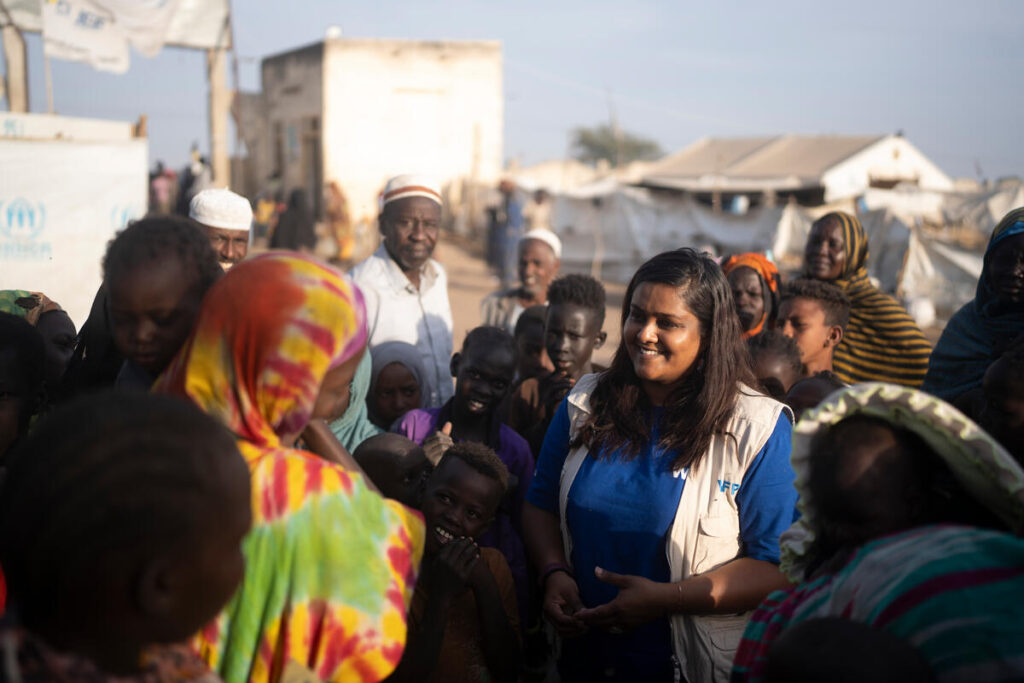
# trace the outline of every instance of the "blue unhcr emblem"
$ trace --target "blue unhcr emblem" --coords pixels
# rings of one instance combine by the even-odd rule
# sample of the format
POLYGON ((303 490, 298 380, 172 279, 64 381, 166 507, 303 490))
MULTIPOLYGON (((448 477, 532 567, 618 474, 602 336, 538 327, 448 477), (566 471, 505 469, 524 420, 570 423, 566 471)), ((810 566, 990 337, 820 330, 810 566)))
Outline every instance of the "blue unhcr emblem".
POLYGON ((33 204, 23 198, 17 198, 5 204, 0 201, 0 234, 12 239, 25 240, 35 239, 43 230, 45 223, 46 212, 43 204, 33 204))

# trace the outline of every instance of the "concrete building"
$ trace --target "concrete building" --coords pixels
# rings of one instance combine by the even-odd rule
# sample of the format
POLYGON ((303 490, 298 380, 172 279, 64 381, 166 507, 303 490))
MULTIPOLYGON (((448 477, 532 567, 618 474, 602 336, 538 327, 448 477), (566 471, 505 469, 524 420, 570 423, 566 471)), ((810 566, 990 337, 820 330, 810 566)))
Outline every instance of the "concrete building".
POLYGON ((262 93, 239 98, 239 125, 249 153, 250 176, 264 188, 269 178, 278 175, 280 189, 305 188, 318 214, 322 215, 324 185, 335 181, 346 196, 352 221, 369 225, 377 219, 377 197, 388 177, 405 172, 427 173, 445 184, 460 180, 495 185, 501 176, 503 150, 503 93, 501 44, 493 41, 418 41, 329 37, 322 42, 266 58, 261 65, 262 93))
POLYGON ((948 192, 954 188, 953 180, 901 135, 872 136, 785 135, 759 138, 704 138, 656 163, 645 173, 641 184, 649 187, 681 190, 715 206, 727 205, 738 197, 751 206, 772 203, 792 197, 801 204, 811 206, 861 196, 870 188, 892 188, 898 185, 912 185, 924 190, 948 192))

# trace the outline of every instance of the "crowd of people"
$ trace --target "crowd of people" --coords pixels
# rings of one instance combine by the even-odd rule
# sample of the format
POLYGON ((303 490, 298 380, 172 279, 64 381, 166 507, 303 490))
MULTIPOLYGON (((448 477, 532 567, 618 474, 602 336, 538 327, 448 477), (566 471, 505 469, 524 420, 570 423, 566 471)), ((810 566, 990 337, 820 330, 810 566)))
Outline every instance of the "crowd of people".
MULTIPOLYGON (((593 358, 607 340, 606 289, 591 276, 561 273, 562 242, 542 219, 517 232, 511 259, 494 257, 508 232, 490 235, 492 263, 504 286, 480 302, 481 325, 454 340, 447 274, 433 253, 442 233, 443 195, 429 177, 400 174, 380 193, 380 248, 346 274, 291 243, 249 254, 261 209, 226 189, 204 189, 190 198, 188 217, 153 212, 115 235, 102 261, 103 282, 81 331, 45 292, 0 291, 0 681, 690 681, 1011 681, 1024 679, 1024 468, 1024 208, 1009 212, 992 233, 975 297, 952 318, 934 350, 897 300, 871 284, 867 235, 854 215, 828 212, 811 227, 801 272, 787 279, 764 253, 740 253, 721 260, 687 246, 652 256, 634 273, 623 296, 619 343, 607 368, 593 358)), ((273 234, 302 240, 310 209, 295 196, 273 234)))

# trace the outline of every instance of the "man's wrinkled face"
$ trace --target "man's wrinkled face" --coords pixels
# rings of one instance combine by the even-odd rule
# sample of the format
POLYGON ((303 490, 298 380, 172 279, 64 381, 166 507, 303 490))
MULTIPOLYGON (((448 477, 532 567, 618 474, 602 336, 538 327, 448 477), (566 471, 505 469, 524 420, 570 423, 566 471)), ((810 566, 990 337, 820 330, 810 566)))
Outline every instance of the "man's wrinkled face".
POLYGON ((441 219, 441 206, 433 200, 423 197, 409 197, 391 202, 386 205, 380 217, 380 229, 387 251, 404 271, 417 270, 423 267, 432 255, 438 239, 441 219))

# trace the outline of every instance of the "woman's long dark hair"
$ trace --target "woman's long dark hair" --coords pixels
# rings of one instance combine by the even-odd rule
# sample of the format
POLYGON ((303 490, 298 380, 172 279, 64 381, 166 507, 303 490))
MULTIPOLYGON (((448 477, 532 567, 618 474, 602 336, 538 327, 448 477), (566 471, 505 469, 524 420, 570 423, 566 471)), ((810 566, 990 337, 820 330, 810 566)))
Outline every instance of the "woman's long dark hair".
MULTIPOLYGON (((659 423, 659 447, 676 452, 672 466, 674 470, 696 464, 707 450, 714 435, 723 432, 734 408, 740 382, 756 386, 728 282, 718 264, 688 247, 656 255, 641 266, 628 285, 622 307, 622 326, 628 320, 633 293, 643 283, 663 284, 676 288, 685 305, 699 319, 702 348, 684 383, 669 396, 659 423)), ((624 458, 636 458, 652 433, 652 404, 640 384, 623 337, 608 371, 601 375, 590 399, 592 415, 582 428, 574 445, 585 444, 596 457, 610 456, 616 450, 624 458)))

